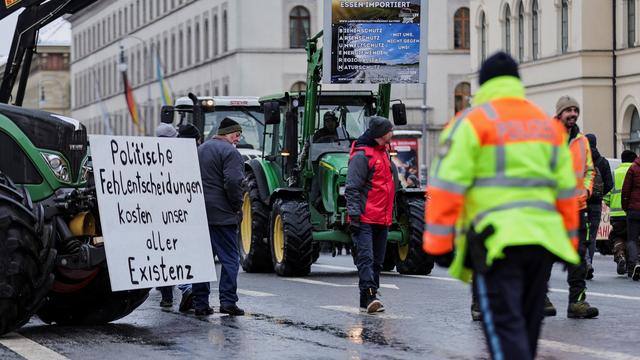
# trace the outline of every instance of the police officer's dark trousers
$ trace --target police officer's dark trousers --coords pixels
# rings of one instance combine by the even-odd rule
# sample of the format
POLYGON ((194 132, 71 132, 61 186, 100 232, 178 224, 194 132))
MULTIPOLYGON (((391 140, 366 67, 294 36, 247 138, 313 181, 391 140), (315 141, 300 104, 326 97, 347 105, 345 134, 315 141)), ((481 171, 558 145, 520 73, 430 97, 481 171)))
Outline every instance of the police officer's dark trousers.
MULTIPOLYGON (((237 278, 239 270, 239 252, 237 239, 238 235, 238 225, 227 225, 223 226, 217 225, 210 225, 209 228, 211 243, 214 255, 217 256, 221 264, 221 271, 219 275, 219 300, 221 305, 233 305, 238 301, 237 290, 237 278)), ((206 308, 209 304, 210 284, 208 283, 201 283, 193 284, 193 307, 196 309, 206 308)), ((212 260, 212 267, 214 265, 212 260)))
POLYGON ((388 226, 373 224, 360 224, 359 233, 353 236, 353 240, 357 250, 356 261, 359 277, 359 286, 360 290, 372 288, 377 290, 379 287, 379 275, 383 265, 386 248, 388 230, 388 226))
POLYGON ((543 317, 544 299, 547 289, 547 280, 551 271, 554 256, 541 246, 513 246, 504 249, 505 258, 496 260, 485 274, 474 274, 473 285, 474 294, 478 299, 482 313, 483 326, 489 349, 494 359, 519 359, 523 360, 535 358, 539 334, 543 317))
POLYGON ((577 265, 569 265, 568 270, 567 281, 569 285, 569 304, 576 303, 579 301, 585 301, 586 297, 586 267, 585 256, 587 249, 587 242, 588 232, 587 228, 588 218, 588 213, 586 209, 580 210, 580 223, 578 231, 579 243, 578 252, 580 259, 580 263, 577 265))

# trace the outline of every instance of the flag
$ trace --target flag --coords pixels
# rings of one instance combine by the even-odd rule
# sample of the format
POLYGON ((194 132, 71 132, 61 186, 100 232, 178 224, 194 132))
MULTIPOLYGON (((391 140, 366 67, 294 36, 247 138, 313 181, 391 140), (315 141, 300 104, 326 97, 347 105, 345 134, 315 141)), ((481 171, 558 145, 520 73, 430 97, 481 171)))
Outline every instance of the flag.
POLYGON ((143 134, 143 130, 140 124, 139 112, 133 95, 133 91, 128 81, 127 76, 127 72, 123 70, 122 75, 123 73, 124 93, 126 99, 129 112, 131 116, 133 122, 137 127, 139 132, 143 134))
POLYGON ((163 105, 172 105, 171 92, 167 82, 164 78, 164 76, 160 59, 159 52, 156 52, 156 78, 159 84, 161 97, 162 97, 163 105))

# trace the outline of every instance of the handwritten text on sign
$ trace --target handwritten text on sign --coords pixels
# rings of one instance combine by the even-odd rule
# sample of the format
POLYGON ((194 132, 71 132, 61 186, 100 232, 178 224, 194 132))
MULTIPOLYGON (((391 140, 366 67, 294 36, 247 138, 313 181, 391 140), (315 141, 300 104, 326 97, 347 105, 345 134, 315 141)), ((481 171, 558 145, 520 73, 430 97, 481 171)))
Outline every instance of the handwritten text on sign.
POLYGON ((112 289, 115 291, 187 283, 208 282, 216 279, 215 269, 207 224, 202 185, 195 143, 192 139, 108 136, 90 136, 91 153, 102 228, 112 289))

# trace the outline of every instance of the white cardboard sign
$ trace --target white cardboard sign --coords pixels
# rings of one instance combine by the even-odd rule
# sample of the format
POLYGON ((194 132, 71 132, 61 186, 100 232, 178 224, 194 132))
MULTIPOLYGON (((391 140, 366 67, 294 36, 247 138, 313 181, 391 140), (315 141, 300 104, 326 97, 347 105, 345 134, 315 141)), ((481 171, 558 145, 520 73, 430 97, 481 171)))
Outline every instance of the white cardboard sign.
POLYGON ((113 291, 190 283, 215 281, 216 277, 204 203, 203 188, 195 143, 192 139, 112 136, 90 135, 90 142, 94 176, 111 286, 113 291))

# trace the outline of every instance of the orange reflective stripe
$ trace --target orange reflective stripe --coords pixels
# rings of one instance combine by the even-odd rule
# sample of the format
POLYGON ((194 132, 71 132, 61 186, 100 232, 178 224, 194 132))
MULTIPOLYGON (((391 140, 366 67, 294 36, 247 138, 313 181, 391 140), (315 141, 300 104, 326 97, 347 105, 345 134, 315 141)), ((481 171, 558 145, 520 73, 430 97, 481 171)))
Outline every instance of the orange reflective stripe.
POLYGON ((423 240, 423 250, 427 253, 433 255, 440 255, 448 253, 453 251, 454 239, 454 235, 436 235, 431 233, 427 231, 424 233, 423 240))
POLYGON ((561 214, 566 231, 572 231, 578 229, 579 225, 579 214, 578 199, 574 196, 575 197, 563 198, 558 198, 556 201, 556 205, 557 211, 561 214))
POLYGON ((454 226, 462 211, 464 199, 464 195, 449 192, 438 188, 429 187, 427 190, 430 196, 428 211, 425 214, 425 224, 434 224, 446 226, 454 226))

